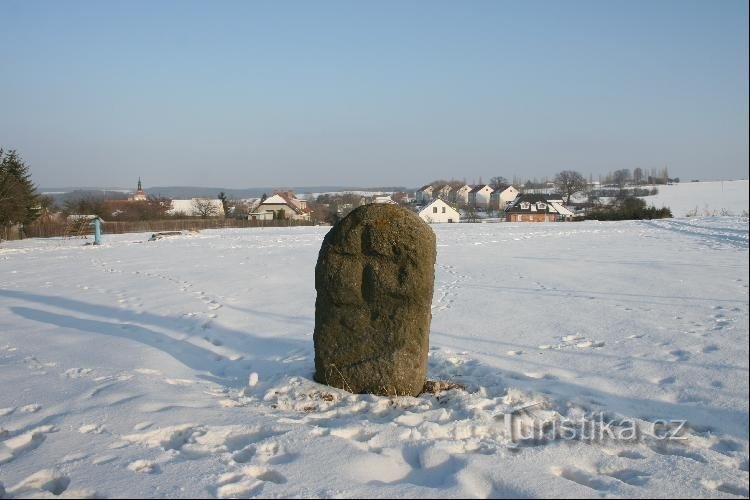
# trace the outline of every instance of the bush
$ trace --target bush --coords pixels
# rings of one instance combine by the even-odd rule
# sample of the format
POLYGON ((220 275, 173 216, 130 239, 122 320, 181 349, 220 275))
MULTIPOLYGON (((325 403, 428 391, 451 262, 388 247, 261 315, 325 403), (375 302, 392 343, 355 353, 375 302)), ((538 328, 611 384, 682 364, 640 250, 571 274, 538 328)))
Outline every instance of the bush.
POLYGON ((647 208, 645 200, 635 197, 629 196, 622 198, 618 198, 610 205, 595 209, 588 214, 586 219, 591 220, 609 221, 624 220, 647 220, 665 218, 672 218, 671 210, 667 207, 657 208, 652 206, 647 208))

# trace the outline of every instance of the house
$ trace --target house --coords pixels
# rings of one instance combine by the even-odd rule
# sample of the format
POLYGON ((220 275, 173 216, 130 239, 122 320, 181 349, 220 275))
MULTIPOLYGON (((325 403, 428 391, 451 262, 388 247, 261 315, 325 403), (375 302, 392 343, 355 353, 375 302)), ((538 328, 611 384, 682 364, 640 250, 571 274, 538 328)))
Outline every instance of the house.
POLYGON ((456 223, 460 221, 460 216, 458 212, 441 199, 436 199, 420 211, 418 215, 427 223, 456 223))
POLYGON ((171 200, 170 209, 166 212, 171 215, 181 215, 189 217, 224 217, 224 210, 222 201, 220 199, 200 198, 192 198, 190 199, 175 199, 171 200))
POLYGON ((464 185, 460 187, 451 191, 451 201, 458 204, 460 206, 464 206, 468 204, 469 198, 469 194, 472 190, 472 186, 468 185, 464 185))
POLYGON ((468 205, 473 207, 480 208, 488 208, 490 201, 490 197, 493 190, 489 185, 478 185, 471 189, 468 195, 468 205))
POLYGON ((391 195, 391 199, 395 202, 398 203, 407 203, 411 201, 413 201, 412 200, 406 192, 396 192, 391 195))
POLYGON ((248 215, 248 220, 263 220, 280 219, 301 220, 310 221, 310 210, 308 209, 306 200, 302 200, 295 197, 294 193, 288 192, 277 192, 272 196, 260 203, 254 211, 248 215))
POLYGON ((372 203, 379 204, 397 204, 397 202, 392 199, 391 196, 385 195, 383 196, 375 196, 372 203))
POLYGON ((433 198, 433 191, 434 189, 432 185, 426 185, 416 191, 416 199, 417 203, 422 204, 430 202, 433 198))
POLYGON ((563 206, 560 200, 554 195, 549 196, 542 194, 521 194, 505 209, 506 221, 511 222, 545 222, 568 221, 572 220, 575 214, 563 206))
POLYGON ((490 196, 490 208, 497 210, 504 210, 507 206, 510 203, 518 196, 519 192, 515 187, 511 185, 503 189, 499 188, 492 192, 490 196))

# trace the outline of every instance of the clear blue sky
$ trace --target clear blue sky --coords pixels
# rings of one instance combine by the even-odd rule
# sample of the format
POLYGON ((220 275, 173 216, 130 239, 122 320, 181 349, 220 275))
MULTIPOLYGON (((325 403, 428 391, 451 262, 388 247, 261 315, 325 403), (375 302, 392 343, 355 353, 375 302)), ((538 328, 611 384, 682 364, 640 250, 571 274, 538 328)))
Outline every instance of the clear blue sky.
POLYGON ((417 185, 437 178, 544 177, 566 168, 596 175, 620 168, 669 166, 671 174, 685 178, 748 178, 748 4, 745 0, 551 1, 243 1, 239 2, 137 1, 0 1, 0 146, 18 149, 30 166, 35 182, 44 187, 80 185, 132 186, 140 174, 146 185, 188 185, 234 187, 301 185, 417 185))

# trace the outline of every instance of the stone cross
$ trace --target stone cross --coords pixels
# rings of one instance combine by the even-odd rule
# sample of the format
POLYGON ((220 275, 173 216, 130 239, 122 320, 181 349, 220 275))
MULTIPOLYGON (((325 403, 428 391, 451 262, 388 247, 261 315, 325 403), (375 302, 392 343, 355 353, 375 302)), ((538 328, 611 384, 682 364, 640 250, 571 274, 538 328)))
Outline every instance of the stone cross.
POLYGON ((435 235, 430 227, 413 212, 393 204, 370 204, 358 208, 336 224, 323 240, 316 267, 315 284, 317 293, 314 334, 316 381, 356 393, 368 393, 382 395, 418 395, 425 384, 436 254, 435 235))

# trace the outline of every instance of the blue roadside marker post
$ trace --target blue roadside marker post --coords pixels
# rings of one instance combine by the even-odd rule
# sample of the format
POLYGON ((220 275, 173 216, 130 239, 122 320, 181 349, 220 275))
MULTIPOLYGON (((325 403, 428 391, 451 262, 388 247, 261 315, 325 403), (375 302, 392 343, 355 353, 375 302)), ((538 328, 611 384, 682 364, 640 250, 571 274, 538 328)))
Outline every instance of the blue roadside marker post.
POLYGON ((94 245, 100 245, 101 243, 101 220, 98 216, 93 220, 94 230, 94 245))

